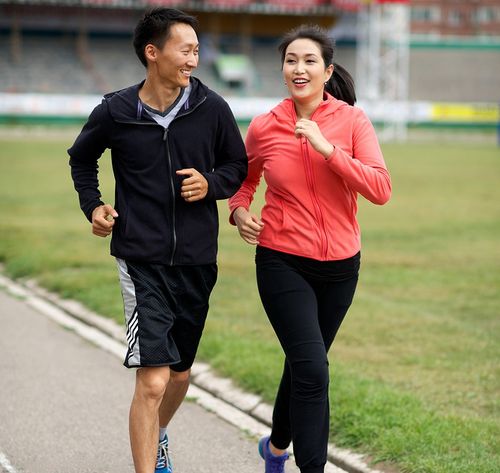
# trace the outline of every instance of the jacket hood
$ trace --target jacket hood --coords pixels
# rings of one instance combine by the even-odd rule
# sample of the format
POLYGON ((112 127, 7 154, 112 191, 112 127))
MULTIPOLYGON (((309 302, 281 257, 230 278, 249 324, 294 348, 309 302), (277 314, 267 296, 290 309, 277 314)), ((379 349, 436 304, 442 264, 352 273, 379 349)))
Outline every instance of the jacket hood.
MULTIPOLYGON (((115 121, 124 122, 140 122, 145 121, 150 122, 154 120, 145 111, 139 98, 139 92, 145 81, 144 79, 142 82, 118 91, 112 92, 104 95, 104 100, 107 102, 110 115, 115 121)), ((180 113, 185 113, 194 107, 206 98, 209 89, 197 78, 191 76, 190 81, 192 89, 189 98, 183 106, 180 113)))
MULTIPOLYGON (((325 99, 322 101, 314 112, 315 118, 324 117, 335 114, 334 113, 338 110, 345 107, 350 107, 350 105, 343 101, 336 99, 325 91, 325 99)), ((291 98, 286 98, 270 111, 275 115, 277 119, 287 121, 291 119, 296 120, 297 118, 294 103, 291 98)))

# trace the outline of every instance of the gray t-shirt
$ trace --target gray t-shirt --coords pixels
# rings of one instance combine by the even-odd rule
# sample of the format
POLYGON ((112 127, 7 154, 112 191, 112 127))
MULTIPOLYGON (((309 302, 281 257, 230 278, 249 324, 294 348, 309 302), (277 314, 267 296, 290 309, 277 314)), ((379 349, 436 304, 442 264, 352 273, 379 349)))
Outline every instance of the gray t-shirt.
POLYGON ((176 99, 165 111, 161 112, 150 107, 142 101, 142 104, 147 113, 160 125, 166 129, 170 124, 175 117, 178 112, 188 99, 191 91, 191 83, 186 88, 182 89, 179 95, 176 99))

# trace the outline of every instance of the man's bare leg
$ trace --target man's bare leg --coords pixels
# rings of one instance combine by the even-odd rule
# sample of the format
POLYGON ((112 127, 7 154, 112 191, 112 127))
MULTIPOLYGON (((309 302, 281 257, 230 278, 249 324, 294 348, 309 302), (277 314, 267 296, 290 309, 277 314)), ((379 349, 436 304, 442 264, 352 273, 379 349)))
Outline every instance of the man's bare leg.
POLYGON ((130 440, 135 469, 136 473, 151 473, 155 470, 158 441, 159 417, 159 409, 169 381, 170 371, 169 366, 163 367, 151 367, 138 369, 136 375, 136 383, 135 390, 130 410, 129 421, 130 440))
POLYGON ((170 372, 170 379, 161 403, 159 411, 159 427, 166 427, 173 417, 175 413, 182 403, 189 387, 190 369, 182 372, 176 372, 172 370, 170 372))

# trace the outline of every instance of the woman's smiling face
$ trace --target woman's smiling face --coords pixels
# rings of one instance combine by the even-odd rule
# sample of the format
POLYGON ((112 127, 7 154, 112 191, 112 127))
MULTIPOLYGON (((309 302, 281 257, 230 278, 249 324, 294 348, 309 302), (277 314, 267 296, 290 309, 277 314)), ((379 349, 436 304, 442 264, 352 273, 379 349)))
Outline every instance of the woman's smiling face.
POLYGON ((333 71, 333 65, 325 66, 320 47, 317 43, 310 39, 304 38, 299 38, 290 43, 286 49, 283 66, 283 77, 293 99, 300 102, 319 101, 323 99, 324 84, 330 77, 333 71))

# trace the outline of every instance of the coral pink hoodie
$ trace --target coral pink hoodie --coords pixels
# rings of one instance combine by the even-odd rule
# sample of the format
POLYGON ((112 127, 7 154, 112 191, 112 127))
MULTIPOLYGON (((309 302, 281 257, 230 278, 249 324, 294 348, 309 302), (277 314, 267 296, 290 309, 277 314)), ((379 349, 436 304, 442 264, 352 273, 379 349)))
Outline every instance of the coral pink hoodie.
POLYGON ((247 132, 246 145, 249 161, 248 176, 237 193, 229 201, 232 222, 232 211, 241 206, 248 210, 263 172, 267 187, 262 215, 264 227, 259 237, 259 245, 280 251, 323 261, 344 259, 355 255, 360 249, 360 230, 356 217, 358 192, 374 204, 384 204, 389 200, 391 193, 391 181, 372 124, 361 109, 351 106, 327 94, 326 99, 320 104, 311 117, 318 125, 325 138, 335 146, 335 150, 326 161, 304 137, 297 138, 293 135, 297 117, 292 99, 285 99, 269 112, 256 117, 252 121, 247 132))

